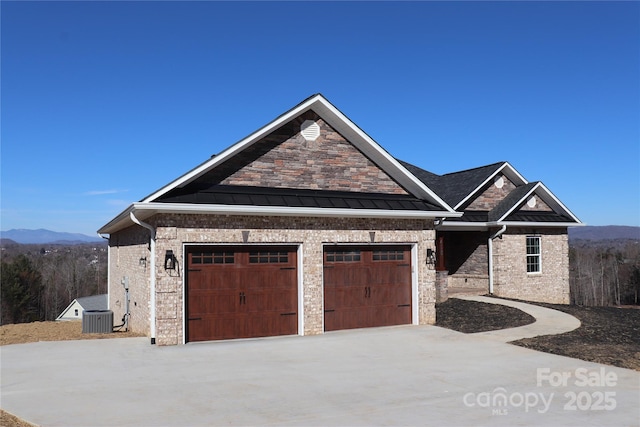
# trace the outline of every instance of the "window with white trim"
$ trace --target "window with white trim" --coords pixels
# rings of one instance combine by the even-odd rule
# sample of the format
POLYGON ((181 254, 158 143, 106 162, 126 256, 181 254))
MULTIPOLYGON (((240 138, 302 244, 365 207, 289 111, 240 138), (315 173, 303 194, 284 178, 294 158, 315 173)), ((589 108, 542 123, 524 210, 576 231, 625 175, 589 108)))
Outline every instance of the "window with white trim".
POLYGON ((526 239, 526 255, 527 273, 537 273, 541 272, 541 237, 535 236, 528 236, 526 239))

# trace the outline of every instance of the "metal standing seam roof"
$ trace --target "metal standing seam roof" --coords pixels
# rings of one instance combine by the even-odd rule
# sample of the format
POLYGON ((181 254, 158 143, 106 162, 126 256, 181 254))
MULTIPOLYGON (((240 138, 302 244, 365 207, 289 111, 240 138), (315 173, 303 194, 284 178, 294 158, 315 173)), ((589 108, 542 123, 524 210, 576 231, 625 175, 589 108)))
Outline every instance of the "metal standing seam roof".
POLYGON ((443 207, 439 206, 409 195, 404 195, 377 193, 361 193, 345 191, 312 190, 298 189, 214 185, 204 189, 197 186, 190 186, 172 191, 157 200, 164 203, 216 204, 227 205, 241 205, 291 207, 318 208, 364 209, 399 210, 444 211, 443 207))

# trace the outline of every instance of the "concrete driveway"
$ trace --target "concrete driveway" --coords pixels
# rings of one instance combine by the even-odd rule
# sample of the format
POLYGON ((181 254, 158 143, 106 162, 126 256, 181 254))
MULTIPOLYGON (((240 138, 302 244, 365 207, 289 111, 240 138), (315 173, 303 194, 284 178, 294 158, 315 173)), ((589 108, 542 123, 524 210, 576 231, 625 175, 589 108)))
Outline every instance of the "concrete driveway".
POLYGON ((225 425, 338 425, 529 426, 632 426, 640 424, 640 373, 524 349, 484 336, 471 336, 432 326, 406 326, 335 332, 317 336, 290 337, 191 344, 173 347, 151 346, 146 338, 34 343, 1 347, 1 408, 36 424, 47 426, 200 426, 225 425))

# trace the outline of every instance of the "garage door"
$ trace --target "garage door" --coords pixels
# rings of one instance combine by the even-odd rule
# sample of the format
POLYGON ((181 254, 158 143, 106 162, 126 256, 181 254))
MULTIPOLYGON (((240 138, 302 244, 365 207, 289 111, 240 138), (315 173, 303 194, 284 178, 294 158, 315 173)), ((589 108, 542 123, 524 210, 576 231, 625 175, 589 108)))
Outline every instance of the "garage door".
POLYGON ((187 342, 198 341, 297 334, 297 292, 296 247, 210 247, 191 247, 187 252, 188 267, 186 308, 187 316, 187 342))
POLYGON ((325 247, 324 254, 324 319, 325 331, 345 329, 395 325, 411 323, 412 304, 410 250, 408 246, 355 247, 325 247))

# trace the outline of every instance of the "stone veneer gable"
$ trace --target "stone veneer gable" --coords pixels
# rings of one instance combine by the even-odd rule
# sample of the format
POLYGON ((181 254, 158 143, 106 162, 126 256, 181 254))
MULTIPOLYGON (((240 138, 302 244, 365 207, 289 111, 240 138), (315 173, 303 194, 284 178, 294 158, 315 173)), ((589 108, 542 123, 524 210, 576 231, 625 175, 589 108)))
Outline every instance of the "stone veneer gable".
MULTIPOLYGON (((389 176, 322 119, 311 113, 307 113, 296 120, 292 130, 294 134, 275 143, 276 137, 280 130, 265 138, 265 145, 274 144, 275 146, 221 181, 225 185, 311 189, 396 194, 408 194, 405 190, 389 176), (315 141, 308 141, 300 134, 300 126, 296 123, 305 118, 314 118, 320 127, 320 135, 315 141)), ((258 140, 253 149, 257 151, 263 142, 258 140)))
POLYGON ((506 177, 507 176, 502 175, 504 182, 503 186, 499 188, 496 187, 493 180, 484 187, 479 195, 474 199, 468 205, 464 207, 464 210, 475 211, 490 211, 494 208, 512 191, 516 188, 515 184, 506 177))

